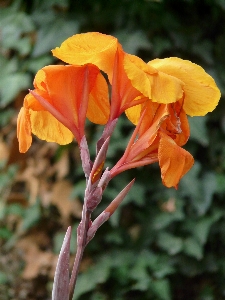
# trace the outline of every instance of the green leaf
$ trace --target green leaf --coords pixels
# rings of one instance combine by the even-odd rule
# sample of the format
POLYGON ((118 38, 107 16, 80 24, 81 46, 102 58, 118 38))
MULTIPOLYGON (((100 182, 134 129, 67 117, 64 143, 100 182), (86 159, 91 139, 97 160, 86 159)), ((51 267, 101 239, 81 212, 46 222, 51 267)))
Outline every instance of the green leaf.
POLYGON ((7 212, 7 208, 5 203, 2 201, 0 201, 0 221, 4 219, 6 217, 7 213, 5 212, 7 212))
POLYGON ((202 58, 202 60, 206 62, 208 64, 213 64, 213 43, 209 40, 204 40, 200 42, 202 43, 196 43, 194 44, 192 49, 193 53, 197 55, 202 58))
POLYGON ((69 0, 47 0, 49 1, 36 0, 36 4, 35 2, 36 7, 33 8, 35 8, 34 11, 39 11, 37 12, 46 11, 50 11, 51 8, 55 6, 58 7, 64 8, 65 9, 67 8, 69 4, 69 0))
POLYGON ((0 23, 1 35, 2 47, 6 49, 13 49, 18 50, 21 55, 24 55, 29 53, 31 49, 31 39, 27 36, 22 36, 28 32, 32 32, 35 28, 33 23, 30 17, 23 12, 12 12, 11 9, 5 9, 1 15, 0 23))
POLYGON ((201 167, 201 164, 197 161, 196 160, 193 166, 190 170, 182 179, 180 183, 180 191, 182 196, 190 196, 194 199, 200 195, 201 195, 199 180, 199 175, 201 167), (191 186, 191 190, 190 188, 191 186))
POLYGON ((0 127, 2 127, 6 126, 10 119, 12 118, 15 113, 13 109, 9 108, 10 109, 5 109, 1 111, 0 112, 0 127))
POLYGON ((210 207, 210 206, 212 202, 214 193, 217 191, 217 183, 215 174, 211 172, 206 172, 203 176, 199 182, 195 184, 198 184, 199 192, 199 194, 194 197, 193 198, 193 205, 197 210, 200 216, 205 214, 210 207))
POLYGON ((91 266, 86 272, 82 273, 78 276, 76 287, 73 299, 74 300, 78 299, 80 295, 82 295, 92 290, 96 287, 97 284, 103 283, 106 281, 110 274, 111 264, 110 260, 108 258, 104 257, 105 258, 100 259, 97 264, 91 266))
POLYGON ((45 66, 52 64, 53 60, 53 57, 49 55, 43 55, 41 56, 40 56, 30 59, 26 61, 25 66, 27 70, 32 72, 35 73, 40 69, 44 67, 45 66))
POLYGON ((108 299, 107 296, 99 292, 95 293, 90 299, 91 300, 107 300, 108 299))
POLYGON ((15 204, 8 205, 7 208, 7 215, 15 215, 23 217, 25 212, 24 208, 20 205, 15 203, 15 204))
MULTIPOLYGON (((55 21, 46 23, 44 27, 43 25, 38 32, 37 39, 36 43, 33 49, 32 56, 35 57, 45 54, 55 47, 60 46, 63 41, 69 37, 77 33, 78 33, 79 27, 78 23, 75 21, 69 21, 61 17, 54 18, 54 20, 55 21)), ((46 17, 48 21, 48 19, 47 15, 44 16, 46 17)))
POLYGON ((0 239, 2 239, 7 240, 11 238, 13 234, 9 229, 5 227, 1 227, 0 230, 0 239))
POLYGON ((207 146, 209 143, 208 135, 207 130, 206 123, 208 119, 207 115, 203 117, 189 117, 190 131, 191 132, 190 139, 194 140, 203 146, 207 146))
POLYGON ((144 31, 140 30, 132 31, 133 32, 128 32, 125 30, 114 33, 116 34, 113 35, 116 36, 121 44, 122 44, 124 50, 128 53, 133 54, 137 54, 137 51, 140 49, 145 49, 149 50, 151 48, 151 44, 144 31))
POLYGON ((179 208, 179 204, 177 200, 176 202, 176 210, 173 212, 160 212, 154 216, 153 220, 152 221, 152 225, 155 230, 160 230, 167 227, 169 225, 175 221, 179 221, 184 220, 185 216, 182 210, 182 209, 181 205, 179 208))
POLYGON ((8 281, 8 277, 4 272, 0 271, 0 284, 6 284, 8 281))
POLYGON ((183 242, 181 238, 177 237, 174 236, 174 235, 164 232, 160 232, 158 236, 158 238, 157 242, 158 246, 166 251, 171 255, 174 255, 178 253, 182 250, 183 246, 183 242))
POLYGON ((129 273, 130 278, 134 279, 136 281, 134 285, 133 284, 132 289, 136 289, 139 290, 144 291, 148 290, 149 286, 149 281, 150 283, 151 279, 148 273, 147 268, 149 264, 149 260, 151 260, 151 256, 149 252, 145 251, 142 251, 137 257, 138 259, 134 261, 134 265, 131 269, 129 273))
POLYGON ((216 178, 217 186, 217 192, 222 194, 225 193, 225 175, 223 174, 215 174, 216 178))
POLYGON ((1 70, 0 79, 5 77, 8 73, 9 74, 16 72, 18 69, 18 64, 19 66, 18 60, 17 58, 13 58, 9 60, 5 58, 5 57, 0 54, 0 62, 1 70))
POLYGON ((196 160, 195 163, 191 170, 182 178, 180 185, 181 189, 181 193, 183 196, 187 196, 191 198, 193 206, 197 212, 200 216, 204 215, 210 207, 212 202, 214 193, 216 193, 217 189, 217 179, 215 173, 211 172, 205 172, 201 178, 199 175, 201 167, 200 163, 196 160))
POLYGON ((37 224, 41 217, 41 213, 39 201, 37 201, 34 205, 30 206, 25 212, 25 214, 22 225, 22 230, 26 231, 27 230, 34 226, 36 224, 37 224))
POLYGON ((0 84, 0 93, 1 97, 0 102, 0 107, 2 108, 4 107, 14 100, 14 96, 15 98, 19 92, 31 86, 31 80, 30 75, 19 72, 18 73, 10 74, 1 79, 0 84))
POLYGON ((153 281, 151 285, 151 289, 152 289, 154 293, 157 298, 157 299, 162 300, 168 300, 172 299, 171 296, 171 292, 169 283, 168 279, 161 279, 153 281))
POLYGON ((83 200, 85 188, 86 188, 86 182, 85 180, 81 180, 75 184, 72 190, 71 195, 71 199, 78 197, 82 199, 83 200))
POLYGON ((211 226, 216 222, 222 217, 223 213, 222 211, 216 210, 213 215, 209 217, 205 217, 199 220, 193 229, 193 234, 198 241, 199 242, 203 245, 207 242, 208 235, 210 230, 211 226))
POLYGON ((172 45, 170 40, 164 37, 156 36, 155 36, 153 40, 153 46, 154 56, 157 57, 161 56, 161 55, 163 52, 168 50, 171 49, 172 45))
POLYGON ((184 252, 188 255, 197 259, 198 260, 202 259, 203 257, 203 247, 195 238, 191 237, 185 239, 184 244, 184 252))

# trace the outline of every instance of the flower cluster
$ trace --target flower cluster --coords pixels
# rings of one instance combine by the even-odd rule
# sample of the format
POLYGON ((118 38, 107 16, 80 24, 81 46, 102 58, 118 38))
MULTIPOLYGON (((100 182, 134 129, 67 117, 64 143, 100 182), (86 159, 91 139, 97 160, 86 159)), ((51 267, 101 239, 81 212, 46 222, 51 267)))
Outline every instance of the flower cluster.
POLYGON ((68 64, 47 66, 38 71, 34 80, 34 87, 25 98, 18 117, 17 133, 21 152, 26 152, 32 144, 32 133, 42 139, 61 144, 68 144, 75 138, 79 146, 83 169, 87 180, 81 221, 77 229, 77 251, 71 275, 69 277, 69 259, 71 228, 68 229, 63 243, 56 269, 52 294, 53 300, 72 299, 80 264, 85 247, 94 236, 99 227, 110 218, 133 185, 134 179, 129 183, 97 218, 92 222, 92 213, 100 202, 104 191, 108 183, 111 179, 125 170, 158 162, 161 170, 162 181, 165 186, 177 188, 179 181, 188 171, 193 166, 194 160, 190 153, 182 148, 188 140, 190 133, 187 115, 192 116, 202 116, 211 111, 216 107, 220 98, 220 92, 211 76, 206 73, 201 67, 189 61, 174 57, 162 59, 156 59, 146 63, 138 57, 125 52, 115 37, 95 32, 75 35, 63 42, 61 46, 52 51, 54 56, 68 64), (123 112, 134 125, 134 131, 122 156, 112 169, 103 171, 105 160, 110 139, 119 117, 123 112), (96 124, 105 125, 101 138, 97 141, 96 158, 92 164, 85 135, 85 126, 86 118, 96 124))
POLYGON ((53 55, 68 65, 53 65, 47 66, 38 71, 34 80, 34 89, 25 97, 23 106, 18 117, 18 137, 21 152, 26 152, 30 147, 32 140, 32 133, 42 139, 62 144, 70 143, 74 137, 80 146, 85 133, 85 118, 96 124, 105 125, 104 132, 98 146, 98 151, 111 134, 118 118, 124 111, 128 118, 135 126, 132 136, 122 157, 110 171, 111 178, 127 169, 159 162, 163 184, 168 187, 176 187, 182 177, 192 167, 194 160, 190 153, 182 148, 189 138, 190 133, 187 115, 192 116, 202 116, 214 110, 220 98, 220 92, 212 77, 205 72, 201 67, 189 61, 174 57, 162 59, 156 59, 146 63, 138 57, 125 52, 116 38, 111 36, 95 32, 73 35, 52 51, 53 55))

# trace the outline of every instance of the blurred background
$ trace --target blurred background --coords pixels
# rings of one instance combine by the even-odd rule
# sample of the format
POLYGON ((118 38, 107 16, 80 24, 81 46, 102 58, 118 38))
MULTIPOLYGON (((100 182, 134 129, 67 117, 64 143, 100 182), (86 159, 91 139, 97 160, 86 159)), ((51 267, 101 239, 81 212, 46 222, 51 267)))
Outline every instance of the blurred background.
MULTIPOLYGON (((224 96, 225 85, 225 0, 219 0, 68 0, 0 0, 0 279, 0 300, 20 300, 51 299, 51 289, 57 258, 67 226, 72 224, 71 263, 76 251, 76 229, 80 219, 85 182, 79 159, 79 150, 76 143, 64 146, 44 142, 34 137, 32 146, 26 154, 19 154, 16 133, 16 119, 28 89, 33 87, 32 83, 35 73, 45 65, 59 63, 49 51, 71 35, 82 32, 95 31, 116 36, 127 52, 138 55, 146 62, 157 57, 161 58, 175 56, 197 63, 213 76, 224 96)), ((180 300, 185 299, 212 300, 225 299, 225 105, 223 97, 214 112, 200 118, 190 118, 191 136, 186 148, 195 157, 195 165, 181 181, 178 190, 165 188, 161 182, 158 164, 127 172, 112 180, 95 214, 97 216, 117 194, 132 178, 136 177, 135 185, 121 206, 108 222, 103 225, 86 249, 81 268, 74 300, 180 300)), ((121 157, 133 126, 122 116, 111 140, 107 164, 110 168, 121 157)), ((92 157, 95 151, 95 144, 103 129, 87 123, 87 135, 92 157)))

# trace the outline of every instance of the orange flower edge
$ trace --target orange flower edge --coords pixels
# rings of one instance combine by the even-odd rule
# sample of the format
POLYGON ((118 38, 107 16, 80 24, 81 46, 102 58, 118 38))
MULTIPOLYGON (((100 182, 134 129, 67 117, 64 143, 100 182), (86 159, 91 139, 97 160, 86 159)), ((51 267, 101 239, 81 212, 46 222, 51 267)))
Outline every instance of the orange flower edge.
POLYGON ((176 144, 174 140, 164 133, 160 133, 161 138, 160 139, 158 153, 159 163, 161 170, 161 174, 162 180, 164 185, 168 187, 174 187, 177 189, 180 179, 190 170, 194 163, 194 159, 191 154, 184 149, 180 147, 176 144))

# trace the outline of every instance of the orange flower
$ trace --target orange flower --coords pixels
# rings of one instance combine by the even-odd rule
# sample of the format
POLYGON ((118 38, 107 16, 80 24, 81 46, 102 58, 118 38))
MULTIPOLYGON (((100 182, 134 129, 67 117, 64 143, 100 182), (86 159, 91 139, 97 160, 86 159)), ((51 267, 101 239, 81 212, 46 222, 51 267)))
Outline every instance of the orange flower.
POLYGON ((163 183, 168 187, 177 186, 181 178, 191 167, 194 161, 192 156, 185 150, 180 147, 181 145, 185 144, 189 136, 189 128, 187 120, 179 102, 172 106, 164 104, 159 104, 148 101, 142 113, 142 115, 123 156, 110 171, 112 177, 128 169, 147 165, 159 161, 163 183))
POLYGON ((191 167, 193 163, 193 158, 187 151, 181 148, 187 141, 190 135, 187 115, 194 116, 202 116, 211 111, 216 107, 220 97, 220 92, 212 77, 205 72, 201 67, 188 61, 177 58, 155 59, 147 64, 136 56, 125 53, 115 37, 95 32, 73 35, 52 51, 54 56, 71 65, 67 66, 48 66, 38 72, 34 81, 35 90, 30 92, 26 97, 18 118, 18 137, 20 144, 20 152, 26 152, 32 142, 31 133, 35 134, 39 137, 48 141, 54 141, 60 144, 70 143, 74 135, 79 144, 84 134, 85 117, 98 124, 107 124, 97 146, 98 152, 104 142, 111 134, 117 119, 124 111, 131 122, 137 125, 125 152, 123 156, 110 172, 112 177, 125 170, 159 161, 163 183, 169 187, 177 187, 180 179, 191 167), (107 74, 108 80, 111 85, 111 101, 109 106, 108 91, 108 86, 100 70, 107 74))
POLYGON ((128 108, 138 104, 142 103, 146 100, 146 96, 143 95, 141 91, 137 90, 132 84, 126 73, 124 66, 124 61, 127 55, 123 50, 117 39, 114 37, 96 32, 91 32, 89 33, 77 34, 64 41, 61 46, 52 50, 53 55, 65 62, 74 65, 83 65, 88 63, 92 63, 107 74, 110 84, 112 85, 110 113, 109 122, 117 118, 128 108))
POLYGON ((84 134, 84 128, 86 116, 93 122, 99 124, 104 124, 108 121, 109 112, 108 86, 103 76, 98 68, 90 64, 82 66, 47 66, 40 70, 36 75, 34 81, 35 90, 30 92, 25 98, 23 107, 20 112, 18 118, 18 122, 17 133, 21 152, 26 152, 32 143, 31 132, 43 139, 61 144, 66 144, 71 142, 74 136, 79 144, 84 134))
MULTIPOLYGON (((219 90, 215 82, 211 76, 205 72, 203 68, 189 61, 174 57, 162 59, 156 59, 151 61, 146 64, 139 58, 133 55, 129 55, 130 60, 126 60, 124 64, 128 78, 130 79, 134 87, 141 92, 153 102, 166 104, 173 103, 182 99, 183 99, 183 108, 186 114, 193 116, 202 116, 214 110, 217 105, 221 95, 219 90), (152 72, 152 68, 154 68, 155 73, 152 72)), ((141 106, 127 110, 127 117, 135 124, 137 124, 141 110, 141 106)))
POLYGON ((211 76, 208 75, 201 67, 190 62, 176 58, 160 59, 149 62, 147 67, 145 63, 135 56, 131 56, 125 63, 125 67, 127 74, 133 85, 147 97, 152 100, 128 109, 126 113, 129 119, 137 126, 134 132, 123 156, 113 168, 110 172, 112 177, 128 169, 153 163, 159 161, 163 183, 168 187, 174 186, 176 188, 181 178, 184 176, 194 163, 193 157, 185 150, 181 148, 187 141, 190 135, 187 114, 192 116, 197 115, 203 115, 215 108, 220 98, 220 92, 211 76), (155 73, 151 72, 152 67, 156 70, 155 73))

